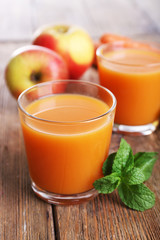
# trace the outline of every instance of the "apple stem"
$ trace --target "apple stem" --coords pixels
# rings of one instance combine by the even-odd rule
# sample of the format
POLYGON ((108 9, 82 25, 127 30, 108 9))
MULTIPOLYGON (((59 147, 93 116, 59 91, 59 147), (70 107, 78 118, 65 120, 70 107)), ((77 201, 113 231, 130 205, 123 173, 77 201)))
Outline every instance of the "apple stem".
POLYGON ((64 33, 68 32, 69 27, 67 26, 57 26, 57 31, 60 33, 64 33))

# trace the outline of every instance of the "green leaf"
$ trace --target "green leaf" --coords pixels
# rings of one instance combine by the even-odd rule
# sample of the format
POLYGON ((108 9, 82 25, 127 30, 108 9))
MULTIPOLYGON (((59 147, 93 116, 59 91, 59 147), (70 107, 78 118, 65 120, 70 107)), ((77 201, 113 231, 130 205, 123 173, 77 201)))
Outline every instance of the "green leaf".
POLYGON ((136 185, 144 182, 145 177, 142 171, 140 171, 142 170, 138 168, 134 168, 132 169, 123 176, 122 179, 123 182, 128 185, 136 185))
POLYGON ((112 192, 117 188, 120 183, 121 179, 118 177, 117 173, 113 173, 109 175, 99 179, 94 182, 93 185, 94 186, 96 190, 98 190, 99 193, 107 194, 112 192))
POLYGON ((111 154, 110 154, 106 160, 103 164, 103 165, 102 169, 103 173, 104 176, 108 175, 112 173, 112 168, 115 156, 116 156, 116 152, 115 152, 111 154))
POLYGON ((120 146, 115 157, 112 169, 112 172, 116 172, 120 174, 122 174, 122 172, 127 172, 131 170, 133 168, 134 164, 134 158, 131 147, 130 146, 122 137, 120 144, 120 146))
POLYGON ((149 209, 153 207, 155 203, 155 197, 153 192, 143 184, 135 185, 130 186, 123 183, 121 183, 118 188, 118 192, 121 199, 124 204, 131 208, 139 211, 143 211, 149 209))
POLYGON ((127 206, 131 208, 139 211, 143 211, 153 207, 155 203, 155 197, 153 192, 142 183, 149 178, 152 172, 153 167, 156 160, 158 156, 156 152, 147 152, 149 153, 142 152, 138 153, 133 156, 132 150, 129 144, 123 139, 121 139, 120 146, 117 152, 110 154, 104 163, 102 168, 104 176, 103 178, 96 180, 93 184, 96 190, 100 193, 107 194, 113 192, 118 187, 118 192, 121 199, 127 206))
POLYGON ((134 162, 135 167, 140 168, 143 173, 145 177, 144 181, 148 180, 152 173, 152 170, 155 163, 158 157, 158 153, 154 152, 139 152, 134 155, 134 160, 135 164, 134 162))

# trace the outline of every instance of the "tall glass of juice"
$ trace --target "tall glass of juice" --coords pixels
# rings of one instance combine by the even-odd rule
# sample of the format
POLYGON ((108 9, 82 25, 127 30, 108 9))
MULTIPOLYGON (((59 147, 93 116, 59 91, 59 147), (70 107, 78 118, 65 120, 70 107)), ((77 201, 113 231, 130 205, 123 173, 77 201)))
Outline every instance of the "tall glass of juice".
POLYGON ((115 123, 113 129, 114 131, 126 133, 134 135, 146 135, 152 133, 157 127, 159 123, 160 111, 160 50, 158 50, 149 45, 144 48, 140 48, 126 46, 124 42, 116 42, 112 43, 101 45, 97 50, 98 67, 100 80, 100 84, 112 91, 115 96, 117 100, 117 108, 115 118, 115 123))
POLYGON ((90 199, 97 195, 96 191, 93 187, 93 182, 102 176, 102 165, 108 154, 112 131, 116 104, 116 100, 113 94, 105 88, 99 85, 89 82, 78 80, 57 80, 35 85, 22 93, 19 97, 18 102, 20 117, 27 157, 30 176, 33 191, 40 197, 48 202, 55 204, 70 204, 79 203, 90 199))

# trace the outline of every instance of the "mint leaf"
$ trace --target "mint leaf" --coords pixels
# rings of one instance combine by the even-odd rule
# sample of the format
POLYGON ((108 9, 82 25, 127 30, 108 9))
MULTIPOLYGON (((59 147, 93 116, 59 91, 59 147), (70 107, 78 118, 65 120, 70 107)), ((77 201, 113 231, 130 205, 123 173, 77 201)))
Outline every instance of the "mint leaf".
POLYGON ((133 156, 132 150, 129 144, 123 139, 121 139, 120 146, 117 152, 110 154, 104 163, 102 169, 104 176, 103 178, 96 180, 93 184, 96 190, 100 193, 107 194, 113 192, 118 187, 118 192, 121 199, 127 206, 131 208, 139 211, 143 211, 148 209, 154 206, 155 202, 155 197, 153 192, 142 183, 148 179, 151 175, 154 164, 158 156, 157 152, 139 152, 133 156))
POLYGON ((109 175, 99 179, 94 182, 93 185, 94 186, 96 190, 98 190, 99 193, 107 194, 112 192, 117 188, 120 183, 120 179, 121 180, 118 176, 117 173, 113 173, 109 175))
POLYGON ((153 192, 143 184, 135 185, 130 186, 123 183, 121 183, 118 188, 118 192, 121 199, 124 204, 131 208, 139 211, 143 211, 149 209, 153 207, 155 203, 155 197, 153 192))
POLYGON ((140 171, 142 170, 138 168, 134 168, 132 169, 123 176, 122 175, 122 180, 125 184, 130 185, 136 185, 144 182, 145 177, 142 171, 140 171))
POLYGON ((131 170, 133 168, 134 164, 134 158, 131 147, 130 146, 122 137, 120 144, 120 146, 115 157, 112 169, 112 172, 116 172, 120 174, 123 172, 127 172, 131 170))
POLYGON ((146 181, 151 176, 153 167, 158 157, 158 153, 154 152, 139 152, 134 155, 134 163, 135 167, 140 168, 143 173, 145 177, 144 181, 146 181))
POLYGON ((104 176, 108 175, 112 173, 112 168, 114 159, 116 155, 116 152, 115 152, 111 154, 110 154, 106 160, 103 164, 103 165, 102 169, 103 173, 104 176))

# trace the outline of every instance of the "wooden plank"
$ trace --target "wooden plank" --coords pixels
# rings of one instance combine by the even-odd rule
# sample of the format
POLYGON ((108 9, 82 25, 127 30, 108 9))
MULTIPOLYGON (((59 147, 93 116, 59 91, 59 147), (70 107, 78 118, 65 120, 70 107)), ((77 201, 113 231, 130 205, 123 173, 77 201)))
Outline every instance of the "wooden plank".
MULTIPOLYGON (((156 163, 152 176, 146 184, 156 195, 156 203, 153 208, 144 212, 140 212, 129 209, 122 203, 116 191, 114 193, 107 195, 100 195, 94 199, 94 200, 84 204, 65 207, 61 206, 54 207, 55 218, 58 234, 58 239, 69 240, 67 239, 84 240, 102 240, 100 239, 109 240, 122 240, 126 239, 135 240, 139 239, 144 240, 155 240, 159 239, 160 233, 159 217, 160 213, 160 190, 159 186, 160 176, 160 158, 156 163)), ((117 134, 113 134, 110 148, 110 152, 117 151, 121 137, 124 137, 127 141, 132 146, 134 153, 141 151, 158 151, 160 157, 160 127, 156 132, 149 136, 134 137, 117 134)), ((90 70, 82 77, 85 79, 98 82, 98 76, 96 70, 90 70)))
MULTIPOLYGON (((117 192, 107 195, 100 195, 93 200, 87 203, 75 206, 70 206, 66 207, 60 206, 56 207, 57 223, 59 230, 59 239, 67 240, 70 239, 76 239, 80 240, 84 239, 101 240, 101 239, 108 240, 121 240, 128 239, 135 240, 139 239, 146 240, 155 240, 159 239, 160 233, 159 217, 160 215, 160 190, 159 186, 160 176, 159 174, 160 170, 160 158, 156 163, 153 172, 152 176, 146 184, 156 195, 156 202, 155 206, 151 209, 143 212, 134 211, 126 207, 120 200, 118 196, 117 192)), ((135 137, 123 136, 131 145, 134 151, 134 152, 141 151, 158 151, 160 154, 160 137, 160 128, 157 132, 149 136, 135 137)), ((120 141, 121 135, 113 134, 112 140, 111 151, 115 151, 118 146, 120 141)))
POLYGON ((141 1, 137 0, 135 1, 137 5, 138 5, 141 10, 141 12, 144 17, 145 14, 146 18, 150 19, 151 22, 155 25, 154 32, 156 31, 160 33, 160 16, 159 12, 160 6, 160 1, 158 0, 151 0, 153 1, 147 0, 145 0, 141 1))
MULTIPOLYGON (((17 111, 16 103, 10 95, 3 81, 3 73, 4 67, 12 51, 18 47, 26 44, 26 42, 22 42, 18 44, 0 44, 1 59, 0 64, 0 124, 1 128, 0 137, 0 239, 54 239, 54 232, 52 212, 51 206, 36 198, 31 191, 27 167, 17 111)), ((156 204, 154 208, 142 213, 127 209, 120 201, 116 193, 105 196, 101 195, 92 201, 88 203, 76 206, 62 207, 54 207, 54 215, 56 219, 56 233, 57 239, 94 239, 121 239, 159 239, 160 231, 159 223, 160 203, 159 177, 160 167, 159 160, 157 162, 151 178, 146 184, 156 193, 156 204)), ((136 137, 124 137, 132 146, 135 152, 140 151, 160 151, 160 129, 157 132, 149 136, 134 138, 136 137)), ((112 140, 111 151, 116 151, 122 136, 114 134, 112 140)), ((90 70, 83 78, 87 80, 91 80, 97 82, 97 72, 90 70)))
MULTIPOLYGON (((153 21, 149 16, 151 11, 154 16, 154 9, 149 7, 147 8, 145 4, 145 0, 140 1, 141 3, 141 8, 136 1, 117 0, 111 1, 113 0, 104 1, 106 0, 94 1, 90 0, 86 2, 86 8, 88 11, 85 16, 88 17, 90 21, 89 23, 90 31, 95 39, 100 36, 106 32, 118 34, 127 35, 127 36, 147 33, 156 32, 158 27, 156 26, 159 24, 159 20, 157 17, 157 22, 153 21), (145 13, 143 8, 145 5, 145 13)), ((155 6, 159 6, 159 1, 155 2, 155 6)))
POLYGON ((142 1, 135 0, 131 1, 125 0, 98 0, 86 0, 88 1, 81 0, 77 1, 63 0, 56 1, 44 0, 35 1, 25 0, 21 1, 15 0, 13 5, 12 0, 7 0, 3 1, 0 1, 0 41, 31 40, 33 36, 33 32, 39 27, 46 24, 65 23, 72 24, 76 24, 81 26, 88 30, 90 34, 93 38, 97 38, 105 32, 108 32, 127 35, 132 35, 148 33, 158 33, 160 30, 160 26, 159 24, 160 20, 159 9, 160 5, 159 0, 140 0, 142 1))
MULTIPOLYGON (((45 1, 41 0, 37 3, 36 10, 38 6, 39 10, 35 16, 37 20, 36 25, 40 26, 43 24, 62 22, 63 23, 72 23, 83 26, 86 30, 87 29, 93 38, 97 38, 105 32, 109 32, 114 33, 128 35, 142 34, 146 33, 155 32, 158 30, 159 18, 154 21, 149 16, 150 12, 154 16, 155 7, 153 8, 150 7, 151 3, 148 7, 145 4, 145 0, 141 1, 141 5, 138 4, 136 0, 132 1, 122 0, 98 0, 89 0, 85 1, 81 0, 77 1, 72 1, 71 5, 69 0, 64 1, 60 0, 57 2, 45 1), (58 9, 52 15, 50 11, 46 11, 49 9, 58 9)), ((154 6, 159 6, 158 0, 154 0, 154 6)))
POLYGON ((10 50, 19 47, 15 44, 1 44, 0 47, 1 54, 0 67, 0 240, 22 239, 23 240, 54 239, 54 232, 52 208, 49 204, 45 203, 37 198, 33 193, 30 186, 30 183, 26 158, 19 120, 16 101, 11 96, 8 91, 4 82, 3 71, 9 55, 11 54, 10 50))
POLYGON ((4 1, 0 1, 0 30, 1 28, 0 35, 0 39, 1 41, 12 40, 22 40, 20 41, 31 38, 32 30, 32 1, 28 0, 18 1, 20 0, 15 0, 13 4, 13 0, 6 0, 4 1))

